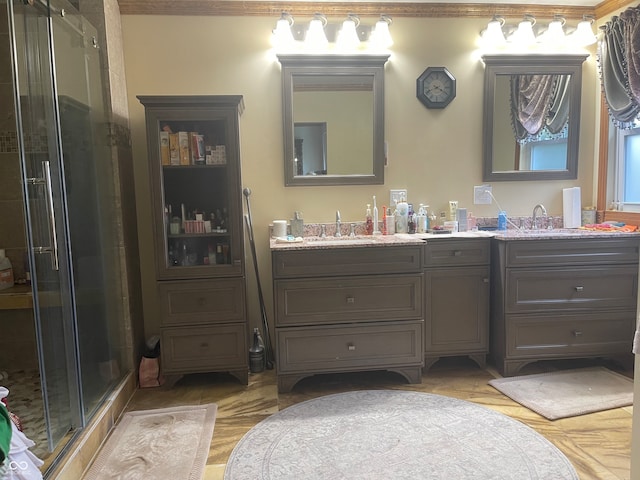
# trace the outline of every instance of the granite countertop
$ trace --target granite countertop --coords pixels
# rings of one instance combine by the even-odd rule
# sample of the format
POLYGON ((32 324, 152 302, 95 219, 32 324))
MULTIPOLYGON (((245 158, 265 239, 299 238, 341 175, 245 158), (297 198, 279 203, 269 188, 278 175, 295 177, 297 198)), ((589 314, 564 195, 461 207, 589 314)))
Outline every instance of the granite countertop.
POLYGON ((607 231, 601 230, 591 230, 580 228, 568 229, 560 228, 548 230, 544 229, 538 230, 519 230, 513 229, 505 231, 498 231, 492 232, 497 240, 507 241, 520 240, 551 239, 568 239, 591 238, 626 238, 631 237, 640 238, 640 232, 607 231))
POLYGON ((548 239, 606 238, 624 238, 633 237, 640 238, 640 232, 595 231, 577 228, 575 229, 528 230, 511 229, 506 231, 474 231, 445 234, 422 233, 418 234, 370 235, 343 236, 339 237, 328 236, 323 238, 315 236, 305 237, 298 237, 297 241, 288 241, 284 239, 270 239, 270 250, 289 250, 347 248, 411 245, 417 245, 436 240, 455 239, 488 238, 492 237, 501 241, 510 241, 548 239))

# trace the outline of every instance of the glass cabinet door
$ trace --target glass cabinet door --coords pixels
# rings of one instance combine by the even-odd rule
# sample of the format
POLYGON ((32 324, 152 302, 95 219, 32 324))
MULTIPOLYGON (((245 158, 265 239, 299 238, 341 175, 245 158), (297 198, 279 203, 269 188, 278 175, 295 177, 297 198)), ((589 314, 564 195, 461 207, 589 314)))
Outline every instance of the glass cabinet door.
POLYGON ((147 108, 147 129, 154 211, 154 222, 158 278, 189 278, 242 275, 243 271, 242 232, 242 211, 238 145, 238 106, 210 105, 190 106, 191 97, 184 97, 184 108, 152 107, 140 98, 147 108))

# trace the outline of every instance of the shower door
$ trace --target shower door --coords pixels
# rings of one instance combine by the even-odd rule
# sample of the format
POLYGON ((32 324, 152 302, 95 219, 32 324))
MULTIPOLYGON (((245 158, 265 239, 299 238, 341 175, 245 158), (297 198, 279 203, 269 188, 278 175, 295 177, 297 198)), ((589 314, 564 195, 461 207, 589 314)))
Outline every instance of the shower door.
POLYGON ((24 193, 41 382, 50 451, 68 434, 82 428, 120 377, 120 362, 114 346, 122 346, 119 326, 122 293, 118 255, 109 136, 101 76, 100 51, 95 30, 67 1, 14 0, 12 4, 14 73, 19 144, 23 168, 24 193))

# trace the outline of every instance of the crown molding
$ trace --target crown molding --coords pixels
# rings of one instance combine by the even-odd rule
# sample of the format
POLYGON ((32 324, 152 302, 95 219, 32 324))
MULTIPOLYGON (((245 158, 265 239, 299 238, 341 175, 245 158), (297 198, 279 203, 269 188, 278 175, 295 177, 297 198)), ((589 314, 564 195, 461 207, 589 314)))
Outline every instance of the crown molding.
MULTIPOLYGON (((355 11, 362 17, 370 16, 375 17, 383 13, 392 17, 475 18, 490 18, 494 15, 501 15, 507 17, 522 17, 525 13, 541 18, 549 18, 556 14, 561 15, 568 19, 582 19, 582 15, 595 15, 596 11, 594 7, 582 7, 561 5, 557 6, 525 4, 453 3, 446 3, 344 2, 241 1, 225 0, 182 0, 178 2, 174 0, 118 0, 121 15, 232 16, 279 16, 284 10, 294 16, 307 16, 312 17, 314 13, 321 12, 327 16, 344 16, 355 11)), ((602 3, 610 3, 610 0, 602 3)))

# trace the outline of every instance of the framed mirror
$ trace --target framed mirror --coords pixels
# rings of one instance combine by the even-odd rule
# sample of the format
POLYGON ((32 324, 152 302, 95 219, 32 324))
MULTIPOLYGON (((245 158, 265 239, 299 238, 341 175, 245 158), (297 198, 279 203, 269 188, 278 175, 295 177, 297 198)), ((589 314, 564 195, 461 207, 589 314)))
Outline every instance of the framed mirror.
POLYGON ((571 179, 577 179, 582 74, 582 64, 586 58, 587 54, 535 54, 519 55, 504 54, 500 55, 484 55, 485 70, 483 136, 483 181, 499 181, 571 179))
POLYGON ((283 126, 285 186, 384 184, 384 67, 389 55, 326 55, 280 54, 278 58, 282 66, 283 108, 283 126))

